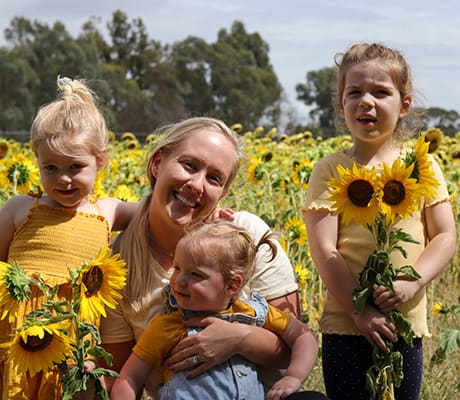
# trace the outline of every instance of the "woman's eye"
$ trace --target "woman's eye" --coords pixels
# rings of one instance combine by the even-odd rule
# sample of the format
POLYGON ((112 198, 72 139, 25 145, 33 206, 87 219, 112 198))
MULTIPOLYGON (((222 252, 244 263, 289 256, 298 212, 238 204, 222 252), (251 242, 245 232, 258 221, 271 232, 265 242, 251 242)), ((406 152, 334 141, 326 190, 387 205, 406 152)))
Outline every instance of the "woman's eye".
POLYGON ((182 163, 185 167, 185 168, 193 170, 195 169, 195 167, 194 163, 193 163, 189 161, 183 161, 182 163))
POLYGON ((214 175, 210 175, 209 177, 208 175, 208 180, 210 181, 214 184, 220 186, 222 186, 222 179, 218 176, 214 175))

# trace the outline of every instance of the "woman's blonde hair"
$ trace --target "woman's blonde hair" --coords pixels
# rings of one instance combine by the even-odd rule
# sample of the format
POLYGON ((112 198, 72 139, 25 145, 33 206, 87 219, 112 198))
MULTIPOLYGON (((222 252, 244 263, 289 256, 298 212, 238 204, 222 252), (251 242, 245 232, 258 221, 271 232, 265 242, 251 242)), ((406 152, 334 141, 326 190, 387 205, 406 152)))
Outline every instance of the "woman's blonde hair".
POLYGON ((225 185, 225 190, 230 186, 236 175, 243 155, 242 151, 243 146, 239 136, 223 122, 216 119, 204 117, 194 117, 163 128, 158 132, 163 136, 152 152, 147 163, 147 173, 151 186, 151 191, 142 201, 131 221, 127 228, 117 237, 113 244, 114 252, 119 252, 126 262, 128 269, 127 285, 125 290, 127 298, 135 309, 142 307, 143 299, 148 302, 149 290, 152 286, 160 284, 156 278, 159 271, 154 268, 161 268, 153 255, 151 245, 152 239, 149 224, 149 211, 156 180, 152 173, 152 164, 155 154, 162 152, 167 155, 183 142, 203 130, 210 130, 220 133, 229 139, 233 146, 234 162, 232 166, 232 171, 225 185))
POLYGON ((71 156, 75 154, 74 148, 82 148, 90 154, 105 158, 105 152, 108 141, 108 136, 105 119, 97 107, 95 94, 91 91, 83 80, 74 80, 58 77, 57 82, 59 95, 58 99, 40 108, 32 124, 31 131, 31 147, 36 155, 40 144, 45 142, 49 148, 58 154, 71 156))

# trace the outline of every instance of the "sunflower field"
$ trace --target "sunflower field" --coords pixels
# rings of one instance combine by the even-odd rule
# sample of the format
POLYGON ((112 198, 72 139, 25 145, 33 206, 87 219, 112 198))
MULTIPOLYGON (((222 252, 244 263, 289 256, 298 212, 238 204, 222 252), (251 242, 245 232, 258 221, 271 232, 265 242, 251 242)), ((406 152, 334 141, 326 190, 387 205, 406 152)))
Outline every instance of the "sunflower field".
MULTIPOLYGON (((313 265, 310 255, 306 230, 301 213, 312 168, 317 160, 331 153, 350 147, 352 143, 350 135, 324 139, 314 136, 308 131, 288 135, 278 133, 275 127, 270 130, 259 127, 250 131, 243 130, 240 124, 236 124, 232 128, 238 132, 245 143, 245 161, 239 171, 238 175, 222 205, 237 210, 245 210, 258 215, 280 236, 280 240, 292 263, 298 281, 304 322, 319 336, 318 319, 321 313, 324 287, 313 265)), ((429 326, 432 336, 424 340, 425 366, 421 399, 457 399, 460 392, 459 372, 460 368, 460 338, 458 318, 460 289, 459 250, 440 277, 428 286, 429 326)), ((96 195, 116 197, 128 201, 137 201, 148 193, 149 185, 145 172, 146 159, 160 137, 153 133, 141 142, 133 133, 127 132, 117 137, 111 133, 111 158, 109 164, 99 175, 95 188, 96 195)), ((10 196, 27 193, 40 184, 38 170, 29 144, 0 138, 0 207, 10 196)), ((460 200, 458 195, 460 188, 460 132, 454 137, 444 136, 439 129, 433 128, 425 132, 430 144, 430 152, 434 155, 444 172, 457 222, 457 231, 460 231, 460 200)), ((310 389, 324 391, 321 373, 321 356, 317 365, 305 384, 310 389)), ((412 139, 404 145, 413 146, 416 139, 412 139)))

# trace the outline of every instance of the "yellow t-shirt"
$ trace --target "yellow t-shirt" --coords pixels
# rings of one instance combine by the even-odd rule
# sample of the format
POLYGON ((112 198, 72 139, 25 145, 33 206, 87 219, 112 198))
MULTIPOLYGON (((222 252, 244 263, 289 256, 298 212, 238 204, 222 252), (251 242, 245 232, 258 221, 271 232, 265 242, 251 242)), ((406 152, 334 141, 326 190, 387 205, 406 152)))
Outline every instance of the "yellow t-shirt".
MULTIPOLYGON (((428 155, 436 178, 439 184, 433 199, 424 201, 422 209, 414 213, 410 218, 398 222, 396 226, 412 236, 420 244, 403 243, 408 255, 406 259, 398 252, 394 252, 391 256, 391 261, 395 268, 399 268, 405 265, 414 265, 420 254, 425 247, 427 239, 426 235, 424 213, 423 209, 448 200, 449 195, 441 169, 432 156, 428 155)), ((331 177, 340 178, 335 166, 340 165, 351 170, 354 160, 344 152, 338 152, 317 161, 310 178, 307 195, 303 211, 324 209, 332 211, 332 202, 328 200, 329 195, 327 182, 331 177)), ((339 219, 337 248, 345 260, 356 281, 368 258, 375 248, 373 236, 366 228, 353 222, 345 226, 339 219)), ((320 327, 323 333, 356 335, 360 334, 352 320, 332 296, 326 294, 323 313, 320 320, 320 327)), ((400 307, 401 312, 412 323, 412 327, 417 337, 429 335, 427 324, 426 306, 426 290, 422 287, 412 299, 400 307)), ((376 167, 377 171, 383 170, 383 165, 376 167)))

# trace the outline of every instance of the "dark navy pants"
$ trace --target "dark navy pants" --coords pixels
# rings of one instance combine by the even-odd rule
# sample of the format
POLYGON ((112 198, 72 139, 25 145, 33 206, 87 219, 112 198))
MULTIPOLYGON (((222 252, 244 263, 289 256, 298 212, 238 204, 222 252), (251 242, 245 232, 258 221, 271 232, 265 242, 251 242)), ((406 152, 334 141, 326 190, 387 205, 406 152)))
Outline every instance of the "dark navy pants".
POLYGON ((286 400, 328 400, 328 399, 324 394, 314 391, 305 391, 301 392, 298 392, 286 397, 286 400))
MULTIPOLYGON (((324 381, 327 395, 331 400, 369 400, 369 395, 365 388, 365 373, 372 364, 372 347, 364 337, 360 336, 327 334, 322 334, 322 360, 324 381)), ((413 347, 409 346, 401 339, 393 345, 393 350, 401 352, 403 359, 403 371, 404 377, 400 387, 395 389, 395 400, 418 400, 420 396, 423 368, 423 356, 422 339, 416 338, 413 347)))

